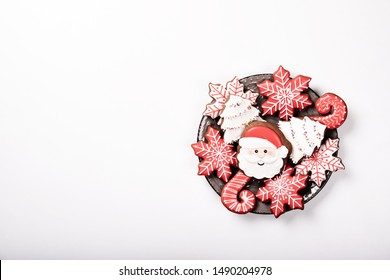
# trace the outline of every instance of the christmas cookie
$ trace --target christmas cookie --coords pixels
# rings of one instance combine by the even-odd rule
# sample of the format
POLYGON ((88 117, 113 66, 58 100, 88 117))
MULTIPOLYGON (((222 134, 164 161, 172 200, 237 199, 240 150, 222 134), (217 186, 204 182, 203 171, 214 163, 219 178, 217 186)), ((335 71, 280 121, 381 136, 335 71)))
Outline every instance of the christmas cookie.
POLYGON ((315 103, 315 107, 319 113, 324 114, 331 113, 326 116, 311 116, 312 120, 316 120, 325 125, 327 128, 332 129, 340 127, 346 119, 347 115, 347 107, 345 103, 341 98, 336 95, 332 93, 327 93, 320 97, 315 103))
POLYGON ((294 171, 293 168, 287 168, 282 174, 272 179, 266 180, 264 181, 265 187, 260 187, 256 195, 259 200, 264 202, 269 201, 271 202, 270 207, 271 212, 277 217, 285 212, 285 205, 287 205, 292 209, 304 209, 303 201, 303 197, 297 192, 306 187, 305 183, 308 177, 300 174, 292 175, 294 171))
POLYGON ((319 96, 309 86, 311 78, 301 75, 290 77, 290 72, 281 66, 272 74, 263 74, 250 76, 240 80, 236 77, 225 85, 209 83, 209 94, 213 99, 206 107, 198 132, 197 142, 192 145, 195 155, 199 156, 198 174, 204 176, 212 187, 221 197, 221 202, 229 211, 240 214, 251 212, 261 214, 272 214, 276 217, 293 209, 303 209, 305 204, 318 194, 324 187, 333 172, 345 168, 337 154, 339 147, 337 128, 345 122, 347 115, 347 108, 345 102, 335 94, 329 93, 319 96))
POLYGON ((250 100, 234 95, 230 95, 227 101, 221 114, 221 127, 224 131, 224 141, 227 143, 231 143, 239 139, 247 124, 255 120, 261 120, 263 119, 259 116, 260 112, 256 107, 252 106, 250 100))
POLYGON ((293 149, 290 157, 293 163, 297 163, 303 157, 313 155, 314 149, 320 146, 324 136, 326 126, 316 121, 311 120, 309 117, 299 118, 293 117, 288 121, 280 121, 278 125, 280 129, 288 140, 292 145, 293 149))
POLYGON ((231 166, 237 166, 237 161, 235 156, 236 152, 233 151, 233 146, 226 144, 222 139, 218 130, 213 128, 209 126, 205 138, 207 139, 207 143, 200 141, 192 145, 192 147, 196 155, 203 159, 198 165, 198 175, 210 176, 213 171, 217 171, 217 176, 223 180, 223 181, 227 182, 232 173, 230 167, 231 166))
POLYGON ((281 119, 288 120, 293 114, 294 108, 303 109, 312 104, 312 103, 308 95, 303 93, 306 89, 307 91, 311 78, 300 75, 292 79, 290 77, 290 72, 286 70, 281 66, 280 66, 273 76, 273 82, 266 80, 256 84, 262 96, 268 97, 267 99, 261 106, 263 110, 263 115, 273 115, 277 114, 281 119))
POLYGON ((255 203, 255 195, 251 191, 243 189, 251 178, 247 176, 242 172, 238 171, 236 175, 223 187, 221 195, 221 200, 224 206, 231 211, 240 214, 244 214, 254 209, 255 203))
POLYGON ((238 96, 246 99, 250 101, 250 103, 255 104, 258 94, 251 91, 244 92, 244 87, 242 83, 241 84, 236 76, 232 81, 227 82, 225 87, 220 84, 215 84, 209 83, 209 95, 214 99, 211 103, 206 106, 206 109, 202 115, 209 116, 214 119, 220 115, 223 109, 225 104, 230 96, 238 96))
POLYGON ((340 158, 333 156, 338 150, 339 139, 329 139, 314 153, 310 157, 306 157, 302 162, 302 163, 296 166, 296 170, 297 174, 302 174, 306 175, 310 172, 310 180, 316 183, 317 186, 321 186, 321 184, 326 178, 326 171, 334 172, 340 169, 344 169, 344 165, 342 163, 340 158))
POLYGON ((271 178, 280 172, 291 149, 291 144, 286 139, 280 130, 272 124, 267 122, 253 122, 246 127, 238 143, 239 145, 237 157, 239 163, 239 167, 246 175, 258 179, 271 178))

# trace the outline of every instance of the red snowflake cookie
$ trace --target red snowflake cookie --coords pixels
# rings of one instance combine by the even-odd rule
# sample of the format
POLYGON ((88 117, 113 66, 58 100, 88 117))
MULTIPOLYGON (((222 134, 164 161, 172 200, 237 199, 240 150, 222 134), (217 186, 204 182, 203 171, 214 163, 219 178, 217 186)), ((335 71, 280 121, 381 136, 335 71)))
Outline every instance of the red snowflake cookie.
POLYGON ((233 146, 225 143, 218 130, 213 128, 210 125, 205 136, 208 142, 200 141, 196 143, 191 145, 196 155, 204 160, 199 163, 198 175, 202 175, 209 176, 213 171, 217 170, 217 176, 223 180, 223 181, 227 182, 232 173, 229 165, 237 166, 236 152, 233 150, 233 146))
POLYGON ((340 169, 344 169, 344 165, 342 163, 340 158, 332 156, 338 149, 339 139, 331 139, 329 138, 311 157, 305 158, 302 161, 300 165, 296 166, 296 170, 297 174, 301 174, 305 175, 311 172, 310 176, 310 180, 314 182, 319 186, 326 178, 326 170, 334 172, 340 169))
POLYGON ((298 191, 306 187, 305 183, 308 176, 297 174, 295 176, 291 176, 294 170, 293 168, 287 168, 282 174, 272 179, 264 180, 265 185, 264 187, 260 187, 256 195, 256 196, 261 202, 271 201, 270 209, 276 218, 285 212, 284 205, 289 205, 291 209, 304 209, 303 201, 303 197, 298 194, 298 191))
POLYGON ((258 93, 254 93, 250 91, 244 92, 244 87, 239 81, 237 77, 234 77, 233 80, 226 83, 226 87, 220 84, 215 84, 209 83, 209 95, 215 100, 207 105, 205 110, 203 114, 209 116, 214 119, 220 115, 229 96, 232 95, 238 96, 245 99, 249 100, 254 105, 259 94, 258 93))
POLYGON ((268 98, 262 105, 263 115, 274 115, 278 110, 280 119, 287 120, 294 115, 294 108, 303 109, 312 104, 307 94, 302 94, 301 92, 308 89, 311 78, 300 75, 290 80, 290 72, 286 70, 280 65, 278 69, 273 75, 274 81, 266 80, 256 85, 257 86, 261 94, 268 98))

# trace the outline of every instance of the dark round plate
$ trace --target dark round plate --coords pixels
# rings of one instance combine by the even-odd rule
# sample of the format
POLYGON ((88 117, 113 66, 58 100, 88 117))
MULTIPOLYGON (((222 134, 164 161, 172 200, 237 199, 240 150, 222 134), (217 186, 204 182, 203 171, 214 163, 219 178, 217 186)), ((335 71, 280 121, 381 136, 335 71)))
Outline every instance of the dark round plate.
MULTIPOLYGON (((307 180, 306 186, 307 187, 298 192, 303 196, 303 202, 304 204, 308 202, 318 194, 324 187, 331 176, 332 172, 326 170, 326 178, 319 187, 314 182, 307 180)), ((273 81, 273 74, 259 74, 240 79, 240 83, 244 84, 244 91, 250 91, 260 93, 256 85, 266 79, 273 81)), ((206 141, 205 136, 208 127, 211 126, 216 129, 217 129, 223 134, 221 127, 217 124, 220 118, 213 119, 208 116, 203 116, 198 131, 197 141, 206 141)), ((315 102, 319 97, 311 88, 303 92, 308 94, 313 104, 307 107, 303 110, 296 110, 293 116, 300 117, 317 115, 321 115, 316 110, 314 106, 315 102)), ((218 195, 220 195, 225 182, 218 178, 215 172, 211 175, 206 177, 208 182, 218 195)), ((257 200, 256 207, 251 212, 259 214, 271 214, 269 204, 257 200)), ((255 194, 258 192, 259 187, 263 185, 262 181, 252 178, 249 182, 247 188, 255 194)), ((326 129, 322 143, 324 143, 328 138, 335 139, 339 137, 336 129, 326 129)), ((261 116, 262 118, 271 123, 277 124, 280 119, 275 116, 261 116)), ((266 101, 266 98, 259 94, 259 96, 256 101, 256 106, 261 111, 261 104, 266 101)), ((232 171, 232 177, 236 174, 239 169, 233 166, 232 171)), ((291 160, 287 160, 291 167, 295 167, 291 160)), ((237 149, 237 144, 234 144, 234 148, 237 149)), ((287 208, 286 211, 291 210, 287 208)))

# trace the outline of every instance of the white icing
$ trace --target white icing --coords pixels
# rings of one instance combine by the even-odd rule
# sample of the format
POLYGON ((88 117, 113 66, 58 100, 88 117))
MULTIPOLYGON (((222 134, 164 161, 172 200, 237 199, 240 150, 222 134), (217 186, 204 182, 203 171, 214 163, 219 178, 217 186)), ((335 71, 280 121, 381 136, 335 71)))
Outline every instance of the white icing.
POLYGON ((236 116, 245 111, 248 106, 250 106, 250 102, 249 100, 245 100, 241 97, 233 95, 230 95, 229 98, 225 104, 225 107, 222 112, 220 116, 224 118, 234 116, 236 116))
POLYGON ((242 127, 230 129, 226 129, 224 133, 224 139, 225 143, 230 144, 234 141, 238 140, 242 134, 245 128, 243 125, 242 127))
POLYGON ((279 122, 279 127, 285 136, 288 141, 292 144, 292 152, 290 157, 294 163, 297 163, 301 158, 305 156, 309 156, 313 153, 315 148, 320 146, 325 133, 326 126, 316 121, 314 121, 307 117, 301 119, 293 117, 288 121, 283 121, 279 122))
POLYGON ((285 146, 282 146, 277 149, 274 145, 270 144, 273 146, 266 147, 262 146, 258 147, 259 153, 254 155, 253 150, 256 148, 249 148, 241 147, 240 151, 237 156, 239 163, 239 168, 248 176, 254 177, 258 179, 269 178, 273 177, 279 173, 284 164, 283 159, 287 156, 288 150, 285 146), (260 152, 265 149, 273 150, 274 156, 270 156, 260 152))
POLYGON ((260 116, 259 110, 251 105, 250 101, 242 98, 238 96, 231 95, 225 105, 225 107, 221 115, 221 128, 225 131, 224 135, 224 139, 225 143, 231 143, 239 139, 246 125, 252 121, 257 120, 264 121, 260 116))
POLYGON ((244 126, 250 122, 251 121, 255 120, 259 117, 257 108, 252 107, 254 110, 247 111, 247 112, 243 114, 231 119, 229 118, 224 118, 221 127, 223 130, 230 129, 238 128, 244 126))

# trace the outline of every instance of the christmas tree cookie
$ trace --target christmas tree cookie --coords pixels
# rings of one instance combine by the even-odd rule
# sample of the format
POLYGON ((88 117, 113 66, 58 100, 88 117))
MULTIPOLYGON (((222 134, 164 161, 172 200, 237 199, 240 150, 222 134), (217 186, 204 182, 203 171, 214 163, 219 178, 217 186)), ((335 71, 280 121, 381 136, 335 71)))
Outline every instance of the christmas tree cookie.
POLYGON ((251 122, 255 120, 262 120, 259 115, 260 113, 258 109, 251 105, 250 101, 239 96, 231 95, 226 103, 224 108, 221 114, 221 127, 224 131, 224 141, 227 143, 231 143, 239 139, 246 126, 251 122))

